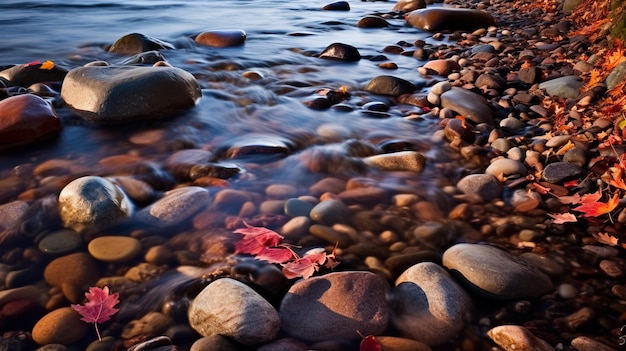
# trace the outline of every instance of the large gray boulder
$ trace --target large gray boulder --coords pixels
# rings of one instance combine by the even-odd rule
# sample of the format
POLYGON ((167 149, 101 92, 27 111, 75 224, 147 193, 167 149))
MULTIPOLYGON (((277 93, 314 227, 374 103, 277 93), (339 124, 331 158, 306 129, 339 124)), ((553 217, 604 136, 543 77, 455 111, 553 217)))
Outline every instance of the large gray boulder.
POLYGON ((191 74, 181 69, 170 67, 93 66, 72 69, 67 75, 62 86, 61 96, 69 106, 84 118, 91 121, 104 123, 117 122, 123 122, 164 116, 194 106, 201 96, 201 91, 197 81, 191 74))

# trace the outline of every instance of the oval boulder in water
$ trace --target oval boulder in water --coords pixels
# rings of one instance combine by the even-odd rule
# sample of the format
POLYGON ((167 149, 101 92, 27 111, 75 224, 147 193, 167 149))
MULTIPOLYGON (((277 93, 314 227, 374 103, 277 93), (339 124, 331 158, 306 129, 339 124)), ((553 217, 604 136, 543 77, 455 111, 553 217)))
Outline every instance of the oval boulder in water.
POLYGON ((427 31, 458 30, 464 30, 469 31, 490 26, 495 24, 495 20, 489 13, 479 10, 473 9, 451 8, 436 7, 432 8, 419 9, 410 13, 405 19, 414 27, 427 31))
POLYGON ((320 53, 319 58, 330 59, 345 61, 358 61, 361 59, 361 55, 356 47, 347 44, 341 43, 332 43, 325 49, 320 53))

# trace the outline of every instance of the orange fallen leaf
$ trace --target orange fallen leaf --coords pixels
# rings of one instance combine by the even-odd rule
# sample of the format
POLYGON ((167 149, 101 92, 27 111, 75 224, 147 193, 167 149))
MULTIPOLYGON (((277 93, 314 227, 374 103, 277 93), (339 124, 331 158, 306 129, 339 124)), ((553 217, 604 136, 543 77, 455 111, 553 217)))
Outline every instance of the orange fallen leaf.
POLYGON ((605 203, 596 201, 594 202, 586 202, 585 203, 583 199, 583 204, 573 209, 574 211, 582 212, 585 217, 597 217, 609 213, 614 210, 617 206, 619 202, 619 194, 616 193, 614 196, 605 203))
POLYGON ((614 165, 616 166, 610 167, 603 175, 602 173, 601 179, 606 183, 617 188, 621 189, 626 190, 626 184, 623 179, 623 169, 618 165, 614 165))
POLYGON ((41 64, 40 69, 49 70, 51 70, 55 65, 52 61, 48 60, 46 60, 41 64))
POLYGON ((548 215, 554 219, 553 223, 558 224, 563 224, 569 222, 577 222, 577 219, 575 215, 571 213, 567 212, 565 213, 561 213, 553 214, 549 213, 548 215))
POLYGON ((537 192, 543 195, 550 193, 551 189, 547 187, 545 187, 537 183, 532 183, 532 184, 535 188, 537 192))
POLYGON ((465 130, 466 126, 466 121, 465 117, 461 115, 457 115, 455 118, 461 121, 462 125, 462 126, 465 130))
POLYGON ((617 246, 618 244, 618 238, 611 235, 607 233, 599 233, 591 235, 600 243, 612 246, 617 246))

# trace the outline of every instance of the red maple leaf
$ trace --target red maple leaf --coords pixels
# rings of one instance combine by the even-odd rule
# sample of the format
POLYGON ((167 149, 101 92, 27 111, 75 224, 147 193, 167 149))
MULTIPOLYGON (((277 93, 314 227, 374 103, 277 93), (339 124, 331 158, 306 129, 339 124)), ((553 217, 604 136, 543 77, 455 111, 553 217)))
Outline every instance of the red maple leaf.
POLYGON ((279 264, 284 263, 296 257, 294 253, 291 249, 283 246, 279 246, 277 247, 267 247, 260 251, 255 257, 255 259, 268 261, 270 263, 275 263, 279 264))
POLYGON ((107 321, 119 310, 113 307, 119 302, 119 293, 109 294, 109 289, 106 285, 103 289, 96 287, 90 287, 89 292, 85 293, 85 296, 87 300, 84 305, 74 304, 70 306, 82 316, 81 320, 88 323, 94 323, 94 324, 98 338, 101 342, 101 338, 97 324, 107 321))
POLYGON ((617 206, 619 202, 619 194, 616 193, 613 198, 609 199, 606 203, 594 201, 589 201, 584 199, 586 195, 583 195, 583 204, 572 209, 576 211, 582 212, 584 216, 589 217, 597 217, 609 213, 614 210, 617 206))
POLYGON ((282 270, 283 274, 287 279, 291 279, 299 277, 306 279, 312 276, 314 272, 318 270, 319 266, 314 262, 312 261, 310 257, 304 256, 306 257, 296 258, 295 260, 282 264, 283 268, 282 270))
POLYGON ((244 223, 247 227, 235 230, 234 233, 242 234, 244 237, 239 241, 237 243, 235 247, 235 253, 245 253, 254 255, 258 254, 268 247, 277 246, 283 238, 283 236, 269 229, 262 227, 254 227, 244 223))
POLYGON ((361 340, 359 351, 380 351, 382 350, 382 346, 380 344, 373 335, 370 335, 363 337, 362 342, 361 340))

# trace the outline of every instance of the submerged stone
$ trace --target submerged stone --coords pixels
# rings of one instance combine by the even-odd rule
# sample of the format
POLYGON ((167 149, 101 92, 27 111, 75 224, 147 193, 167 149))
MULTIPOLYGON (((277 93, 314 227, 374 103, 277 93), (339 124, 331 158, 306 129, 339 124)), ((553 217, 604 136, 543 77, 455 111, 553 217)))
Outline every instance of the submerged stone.
POLYGON ((195 39, 196 43, 203 46, 216 47, 226 47, 239 46, 244 44, 246 39, 246 32, 242 30, 214 30, 200 33, 195 39))
POLYGON ((139 54, 139 53, 153 50, 170 49, 174 49, 173 45, 155 38, 138 33, 131 33, 120 38, 110 47, 108 51, 113 53, 125 55, 130 55, 139 54))
POLYGON ((487 27, 496 24, 494 19, 489 13, 479 10, 473 9, 453 8, 436 7, 432 8, 418 9, 409 14, 406 20, 414 27, 427 31, 459 30, 472 31, 476 29, 487 27))
POLYGON ((416 85, 404 79, 398 77, 386 75, 382 75, 374 78, 366 85, 364 89, 369 92, 373 94, 394 96, 398 96, 404 94, 408 94, 413 92, 417 89, 416 85))
POLYGON ((328 59, 338 60, 343 61, 358 61, 361 59, 361 55, 356 47, 347 44, 341 43, 332 43, 319 54, 319 58, 328 59))

